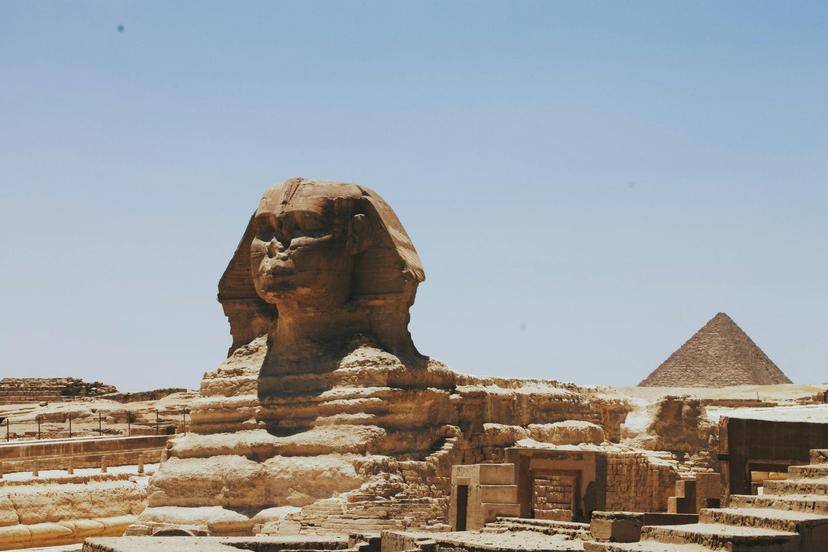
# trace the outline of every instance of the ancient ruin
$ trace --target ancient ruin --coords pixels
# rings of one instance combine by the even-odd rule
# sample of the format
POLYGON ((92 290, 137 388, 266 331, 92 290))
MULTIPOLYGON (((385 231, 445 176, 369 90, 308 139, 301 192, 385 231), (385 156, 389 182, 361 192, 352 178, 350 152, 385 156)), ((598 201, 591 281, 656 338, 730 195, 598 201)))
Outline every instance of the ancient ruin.
POLYGON ((70 400, 81 397, 88 397, 101 396, 118 392, 115 387, 97 382, 89 383, 77 378, 0 378, 0 404, 15 404, 33 402, 48 402, 70 400))
POLYGON ((790 379, 784 374, 728 315, 720 312, 709 321, 652 373, 639 384, 643 386, 674 387, 708 387, 742 385, 767 385, 791 383, 790 379))
POLYGON ((626 403, 553 382, 521 382, 479 379, 455 374, 440 362, 417 352, 408 331, 408 312, 424 273, 415 249, 394 212, 374 191, 356 185, 293 179, 266 192, 219 284, 219 298, 229 319, 234 342, 229 358, 215 371, 206 374, 192 412, 194 434, 171 441, 167 460, 149 485, 149 506, 129 534, 152 533, 175 526, 198 534, 251 534, 267 525, 274 531, 285 514, 300 531, 315 527, 375 530, 390 527, 445 526, 452 464, 483 459, 467 443, 484 432, 484 423, 523 424, 574 419, 603 424, 610 438, 618 439, 626 403), (259 332, 249 343, 238 342, 259 332))
POLYGON ((828 412, 824 385, 793 385, 727 315, 719 313, 636 388, 590 388, 556 381, 486 378, 460 374, 416 349, 408 329, 409 312, 425 273, 412 241, 389 205, 375 191, 360 185, 293 178, 265 192, 219 282, 218 299, 229 322, 232 341, 226 360, 203 376, 198 393, 175 389, 126 394, 98 385, 69 385, 71 394, 41 380, 0 380, 0 507, 0 549, 66 545, 89 552, 124 552, 138 550, 341 550, 369 552, 516 550, 609 552, 710 551, 816 552, 828 549, 828 412))

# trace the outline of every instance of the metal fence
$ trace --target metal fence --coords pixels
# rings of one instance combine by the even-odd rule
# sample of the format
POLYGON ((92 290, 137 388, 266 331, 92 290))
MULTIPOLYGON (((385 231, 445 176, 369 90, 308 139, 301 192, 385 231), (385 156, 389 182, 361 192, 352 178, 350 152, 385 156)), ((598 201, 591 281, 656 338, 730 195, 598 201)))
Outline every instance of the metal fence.
POLYGON ((68 413, 64 422, 49 421, 43 414, 36 415, 34 419, 20 419, 16 422, 9 417, 0 416, 0 439, 7 441, 52 439, 65 437, 94 436, 132 436, 136 424, 140 429, 139 435, 155 434, 161 435, 187 432, 189 409, 185 407, 173 414, 166 412, 164 418, 156 409, 154 420, 146 421, 137 417, 135 413, 130 411, 105 414, 101 409, 94 408, 90 409, 91 416, 80 417, 73 413, 68 413), (22 428, 22 433, 14 433, 14 426, 22 428), (36 431, 26 430, 36 424, 36 431), (79 431, 79 423, 84 424, 84 429, 79 431), (93 429, 89 430, 90 417, 93 429), (107 420, 110 416, 114 418, 111 422, 107 420), (118 427, 125 424, 126 428, 118 427))

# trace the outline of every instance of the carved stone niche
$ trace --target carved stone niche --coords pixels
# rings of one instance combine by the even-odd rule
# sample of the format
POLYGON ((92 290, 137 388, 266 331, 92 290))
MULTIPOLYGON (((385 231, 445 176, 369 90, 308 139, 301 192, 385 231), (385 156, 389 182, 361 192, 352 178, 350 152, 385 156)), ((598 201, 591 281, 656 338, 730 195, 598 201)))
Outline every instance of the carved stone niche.
POLYGON ((408 367, 423 366, 427 359, 417 352, 408 330, 409 310, 414 301, 418 284, 424 280, 424 272, 414 246, 394 212, 376 192, 359 185, 293 178, 266 191, 220 281, 218 298, 229 321, 233 342, 230 353, 259 336, 268 334, 268 351, 260 373, 259 398, 325 389, 330 385, 320 376, 334 370, 342 357, 359 344, 369 344, 395 355, 408 367), (304 376, 318 375, 313 383, 304 376))

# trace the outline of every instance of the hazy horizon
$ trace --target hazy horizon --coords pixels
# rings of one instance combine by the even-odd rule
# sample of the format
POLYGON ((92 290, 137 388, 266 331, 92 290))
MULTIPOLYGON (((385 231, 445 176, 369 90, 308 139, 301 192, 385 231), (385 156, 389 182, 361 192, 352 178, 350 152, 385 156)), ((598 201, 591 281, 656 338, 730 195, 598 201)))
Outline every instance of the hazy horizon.
POLYGON ((9 1, 0 4, 0 288, 4 290, 0 377, 71 376, 113 384, 124 390, 198 386, 203 373, 221 364, 230 343, 229 328, 216 298, 217 282, 265 188, 293 176, 362 183, 376 190, 396 211, 419 253, 427 275, 410 315, 416 347, 462 373, 571 381, 586 385, 635 386, 715 314, 726 311, 794 383, 828 382, 828 210, 828 4, 817 2, 570 3, 424 2, 413 4, 350 1, 286 3, 105 2, 41 3, 9 1))

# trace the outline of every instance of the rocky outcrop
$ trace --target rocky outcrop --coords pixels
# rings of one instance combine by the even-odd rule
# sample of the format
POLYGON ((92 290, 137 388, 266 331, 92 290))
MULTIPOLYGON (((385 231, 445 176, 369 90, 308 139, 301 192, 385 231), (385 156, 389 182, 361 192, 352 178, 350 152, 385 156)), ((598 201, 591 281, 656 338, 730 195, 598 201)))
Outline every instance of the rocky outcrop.
POLYGON ((94 397, 117 392, 116 387, 98 382, 86 382, 77 378, 66 377, 68 378, 6 378, 0 379, 0 404, 17 404, 59 401, 82 397, 94 397))
POLYGON ((602 427, 596 424, 590 422, 577 420, 569 420, 550 424, 530 424, 528 427, 530 437, 537 441, 565 445, 575 445, 584 443, 599 444, 606 440, 605 433, 602 427))
POLYGON ((75 482, 65 482, 58 479, 41 481, 35 480, 7 481, 0 483, 0 550, 78 543, 91 536, 121 535, 146 505, 145 487, 123 475, 102 475, 95 477, 82 477, 66 478, 75 482))
POLYGON ((168 459, 149 485, 148 508, 131 532, 148 534, 171 525, 159 522, 167 508, 176 508, 177 516, 190 517, 196 530, 222 534, 221 523, 205 518, 216 507, 226 517, 228 508, 243 516, 251 532, 259 513, 277 507, 301 507, 301 511, 281 519, 275 526, 313 532, 356 527, 367 529, 422 527, 445 523, 451 464, 480 461, 486 448, 510 446, 524 437, 562 443, 602 442, 610 435, 618 435, 620 423, 629 407, 621 401, 606 399, 591 391, 552 382, 479 379, 455 374, 437 361, 431 359, 424 368, 411 370, 393 355, 370 345, 357 346, 331 373, 293 377, 294 390, 312 390, 264 400, 257 396, 257 365, 262 362, 268 345, 262 336, 235 351, 218 369, 205 374, 199 398, 192 404, 193 433, 172 439, 167 450, 168 459), (390 510, 399 509, 402 522, 384 523, 390 510), (321 380, 326 391, 316 391, 321 380), (441 448, 450 443, 450 453, 441 448))
POLYGON ((654 442, 649 447, 655 450, 662 450, 694 454, 703 451, 716 450, 718 445, 718 424, 711 423, 704 415, 704 408, 703 401, 688 396, 667 396, 660 400, 656 406, 656 412, 652 422, 648 429, 648 433, 654 438, 654 442))

